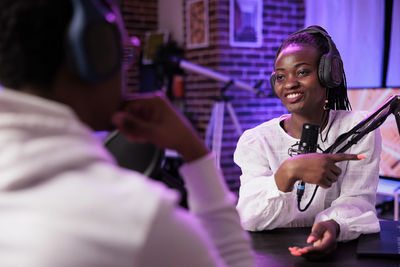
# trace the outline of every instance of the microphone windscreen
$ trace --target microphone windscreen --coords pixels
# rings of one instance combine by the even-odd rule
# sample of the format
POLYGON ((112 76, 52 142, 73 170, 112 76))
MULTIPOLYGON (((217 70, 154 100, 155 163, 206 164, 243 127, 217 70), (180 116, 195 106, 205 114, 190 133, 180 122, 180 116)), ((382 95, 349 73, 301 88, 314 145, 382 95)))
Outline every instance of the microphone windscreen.
POLYGON ((319 126, 311 124, 305 123, 303 126, 301 137, 299 145, 299 151, 301 154, 310 153, 316 152, 317 146, 317 142, 319 130, 319 126))

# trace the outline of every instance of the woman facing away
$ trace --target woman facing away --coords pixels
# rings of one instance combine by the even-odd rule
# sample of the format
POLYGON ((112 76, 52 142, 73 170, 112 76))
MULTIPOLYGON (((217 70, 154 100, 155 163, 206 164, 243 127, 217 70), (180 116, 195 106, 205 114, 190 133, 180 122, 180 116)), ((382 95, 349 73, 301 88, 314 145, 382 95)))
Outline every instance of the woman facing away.
POLYGON ((379 223, 376 214, 375 205, 381 147, 381 138, 378 129, 368 134, 343 154, 329 154, 321 153, 331 146, 339 135, 347 132, 366 117, 368 113, 351 111, 350 104, 347 97, 347 87, 340 55, 329 35, 322 27, 311 26, 289 36, 282 44, 276 55, 271 81, 272 88, 290 114, 282 115, 245 132, 240 138, 234 156, 234 161, 242 169, 241 184, 237 208, 240 214, 244 228, 251 231, 258 231, 280 227, 296 227, 313 226, 307 241, 310 245, 303 248, 295 247, 288 248, 292 255, 314 258, 323 256, 335 250, 337 241, 355 240, 362 233, 380 232, 379 223), (303 126, 306 122, 319 126, 317 153, 303 154, 296 154, 303 126), (298 209, 296 187, 301 181, 305 183, 305 190, 298 209), (303 212, 299 211, 300 207, 304 207, 311 201, 315 186, 319 187, 309 207, 303 212))

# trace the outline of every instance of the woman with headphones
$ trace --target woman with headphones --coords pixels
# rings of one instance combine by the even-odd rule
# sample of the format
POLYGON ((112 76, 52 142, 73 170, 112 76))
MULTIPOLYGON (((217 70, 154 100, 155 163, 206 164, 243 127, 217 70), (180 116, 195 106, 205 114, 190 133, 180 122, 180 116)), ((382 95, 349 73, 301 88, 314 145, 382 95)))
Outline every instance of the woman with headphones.
POLYGON ((328 34, 322 27, 311 26, 289 36, 278 50, 274 63, 274 71, 271 76, 271 86, 289 113, 273 119, 245 132, 240 138, 234 156, 235 163, 242 169, 240 193, 237 207, 246 230, 257 231, 282 227, 296 227, 313 226, 307 241, 310 245, 303 248, 297 247, 288 248, 292 255, 312 258, 321 257, 333 251, 336 247, 336 242, 354 239, 363 233, 372 233, 380 230, 375 208, 375 200, 378 177, 381 142, 379 131, 372 132, 362 139, 345 154, 324 153, 335 141, 337 137, 348 131, 368 115, 363 112, 350 111, 350 104, 347 97, 347 89, 343 65, 338 50, 328 34), (303 154, 301 150, 302 146, 302 129, 304 124, 314 125, 317 130, 316 153, 303 154), (302 197, 295 196, 297 184, 304 193, 302 197))

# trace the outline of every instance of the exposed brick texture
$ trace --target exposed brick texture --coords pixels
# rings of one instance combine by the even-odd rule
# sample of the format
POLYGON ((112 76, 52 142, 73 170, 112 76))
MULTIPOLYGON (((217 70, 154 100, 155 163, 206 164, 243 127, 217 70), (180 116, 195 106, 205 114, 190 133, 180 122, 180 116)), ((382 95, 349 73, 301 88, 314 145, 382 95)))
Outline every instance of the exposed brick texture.
MULTIPOLYGON (((263 97, 257 97, 252 93, 242 89, 231 87, 227 90, 226 95, 231 97, 231 103, 238 117, 243 130, 251 128, 267 120, 285 113, 285 109, 271 91, 268 80, 272 69, 275 53, 283 39, 304 26, 304 0, 263 0, 263 43, 261 48, 247 48, 229 47, 229 0, 208 0, 209 34, 209 46, 205 48, 191 49, 185 49, 185 59, 194 63, 222 73, 236 79, 252 84, 262 80, 266 81, 261 87, 267 94, 263 97)), ((209 120, 215 97, 219 95, 223 84, 195 74, 188 73, 185 77, 185 113, 202 135, 204 137, 209 120)), ((139 36, 142 41, 146 30, 156 30, 157 24, 157 0, 123 0, 123 14, 129 33, 139 36)), ((226 179, 232 190, 237 190, 239 183, 240 170, 233 162, 233 153, 239 136, 227 112, 225 111, 221 164, 226 179)), ((136 92, 138 87, 137 70, 130 72, 129 83, 129 90, 136 92)))
MULTIPOLYGON (((122 13, 125 25, 129 35, 132 36, 136 36, 140 39, 142 48, 145 44, 145 35, 147 31, 153 31, 157 30, 158 4, 158 0, 122 0, 122 13)), ((139 92, 139 70, 138 66, 133 66, 129 69, 127 77, 128 91, 131 92, 139 92)))
MULTIPOLYGON (((185 53, 186 59, 202 66, 207 67, 236 79, 244 81, 250 84, 254 84, 258 81, 265 80, 261 88, 266 92, 267 97, 257 97, 252 93, 242 89, 231 87, 226 91, 226 95, 232 97, 231 102, 243 130, 251 128, 265 121, 283 114, 286 110, 272 93, 269 84, 269 79, 276 51, 281 43, 286 37, 304 26, 304 0, 264 0, 263 13, 263 43, 261 48, 250 48, 230 47, 229 42, 229 0, 209 0, 209 32, 210 36, 209 47, 200 49, 186 49, 185 53)), ((223 84, 215 82, 195 74, 188 74, 186 78, 186 113, 203 136, 207 126, 214 100, 209 98, 218 95, 223 84)), ((240 170, 233 162, 233 153, 239 136, 227 111, 225 111, 221 161, 221 166, 226 179, 232 190, 237 190, 239 183, 240 170)))

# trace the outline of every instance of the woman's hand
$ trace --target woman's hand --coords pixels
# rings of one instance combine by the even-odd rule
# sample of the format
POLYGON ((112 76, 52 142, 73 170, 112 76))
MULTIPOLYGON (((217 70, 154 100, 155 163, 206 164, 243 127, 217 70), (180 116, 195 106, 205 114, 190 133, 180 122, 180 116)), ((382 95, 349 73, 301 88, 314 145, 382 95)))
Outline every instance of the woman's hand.
POLYGON ((339 224, 335 220, 330 220, 317 223, 312 227, 312 231, 307 240, 307 243, 313 243, 313 245, 302 248, 296 247, 288 247, 289 250, 293 256, 302 256, 311 259, 316 259, 321 258, 328 255, 335 250, 337 246, 337 242, 336 240, 340 230, 339 224))
POLYGON ((349 160, 359 160, 365 158, 365 156, 353 154, 331 154, 312 153, 308 154, 301 154, 290 158, 283 162, 275 174, 275 180, 279 190, 284 192, 288 192, 292 190, 294 183, 298 180, 304 181, 305 183, 316 184, 324 188, 329 188, 335 181, 336 183, 338 177, 341 173, 341 169, 334 164, 338 162, 349 160))
POLYGON ((180 154, 187 163, 203 156, 209 152, 204 143, 199 137, 194 129, 186 118, 179 113, 175 109, 162 93, 157 92, 136 97, 127 102, 123 111, 116 113, 113 117, 113 123, 130 141, 148 142, 152 143, 160 147, 175 150, 180 154))

